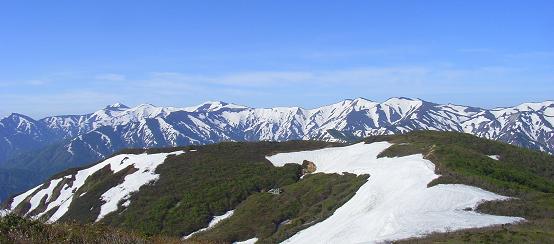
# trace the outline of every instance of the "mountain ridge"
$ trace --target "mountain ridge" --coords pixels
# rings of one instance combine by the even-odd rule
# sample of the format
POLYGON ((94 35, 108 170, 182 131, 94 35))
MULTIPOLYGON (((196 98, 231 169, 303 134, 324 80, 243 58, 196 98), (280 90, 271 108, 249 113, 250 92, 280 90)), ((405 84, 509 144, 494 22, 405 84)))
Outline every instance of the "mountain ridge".
MULTIPOLYGON (((495 122, 502 122, 501 128, 514 119, 508 120, 504 117, 516 114, 524 115, 529 112, 533 116, 543 110, 548 109, 548 113, 539 118, 543 124, 539 127, 547 127, 546 132, 551 132, 554 122, 554 102, 548 101, 533 103, 525 103, 512 107, 505 107, 489 109, 451 104, 438 104, 419 99, 400 97, 390 98, 381 103, 358 97, 311 109, 295 107, 253 108, 220 101, 209 101, 196 106, 179 108, 173 107, 160 107, 145 103, 134 107, 129 107, 119 102, 92 113, 81 115, 50 116, 37 120, 21 114, 14 113, 0 121, 0 132, 12 129, 17 134, 32 134, 29 128, 34 126, 40 132, 47 135, 34 135, 34 141, 60 141, 71 138, 74 140, 103 126, 115 127, 134 123, 145 124, 148 119, 155 119, 167 126, 165 135, 171 135, 176 121, 167 122, 167 118, 186 120, 200 128, 204 125, 216 130, 221 128, 205 122, 221 122, 244 130, 253 129, 240 126, 250 119, 264 120, 297 133, 279 135, 282 131, 273 133, 269 132, 258 136, 260 140, 313 139, 333 140, 326 131, 332 129, 350 132, 360 137, 372 135, 400 133, 417 129, 432 129, 464 132, 491 139, 500 139, 500 135, 490 135, 491 129, 471 128, 489 120, 488 127, 496 127, 495 122), (438 122, 426 123, 427 115, 441 116, 437 119, 450 119, 451 125, 438 122), (6 125, 8 120, 20 120, 19 124, 23 123, 27 124, 27 131, 18 126, 6 125), (221 121, 210 121, 209 115, 213 115, 221 121), (419 122, 410 124, 407 120, 419 122), (182 116, 175 115, 184 112, 182 116), (236 115, 229 115, 234 111, 236 115)), ((552 153, 554 145, 530 145, 529 147, 552 153)), ((228 135, 229 131, 220 139, 229 140, 256 140, 252 136, 241 138, 228 135)), ((3 144, 10 144, 9 135, 3 135, 3 144)), ((0 161, 10 157, 0 154, 0 161)), ((534 142, 538 141, 538 136, 531 136, 534 142)), ((193 144, 197 141, 190 137, 189 143, 193 144)), ((503 140, 512 144, 510 137, 503 140)), ((175 146, 180 144, 167 144, 164 146, 175 146)), ((552 139, 550 134, 545 141, 552 139)), ((521 131, 525 128, 515 128, 521 131)), ((542 128, 534 128, 535 131, 542 128)))

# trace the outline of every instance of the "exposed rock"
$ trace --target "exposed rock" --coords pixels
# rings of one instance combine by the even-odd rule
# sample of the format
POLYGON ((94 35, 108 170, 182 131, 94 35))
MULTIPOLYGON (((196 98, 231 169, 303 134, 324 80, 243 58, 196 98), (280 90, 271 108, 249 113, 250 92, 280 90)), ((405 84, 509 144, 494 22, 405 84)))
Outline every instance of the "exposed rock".
POLYGON ((307 160, 304 160, 302 164, 303 172, 303 174, 309 174, 315 172, 317 169, 316 165, 312 162, 307 160))
POLYGON ((278 188, 273 188, 275 189, 270 189, 268 192, 275 195, 280 195, 278 194, 282 193, 282 189, 278 188))

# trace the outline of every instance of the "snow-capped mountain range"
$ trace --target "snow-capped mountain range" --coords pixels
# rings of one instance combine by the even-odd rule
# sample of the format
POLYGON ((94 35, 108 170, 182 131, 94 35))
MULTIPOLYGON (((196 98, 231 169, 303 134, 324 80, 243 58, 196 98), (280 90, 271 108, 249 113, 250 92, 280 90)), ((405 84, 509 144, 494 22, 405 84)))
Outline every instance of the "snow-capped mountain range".
POLYGON ((13 114, 0 120, 0 168, 20 168, 37 170, 51 174, 63 169, 87 164, 106 157, 124 148, 135 147, 143 148, 176 146, 213 143, 222 141, 295 140, 307 140, 311 139, 337 141, 373 135, 392 134, 420 130, 458 131, 550 153, 554 153, 554 102, 526 103, 514 107, 489 109, 448 104, 438 104, 417 99, 403 98, 392 98, 380 103, 361 98, 345 100, 337 103, 312 109, 296 107, 254 108, 216 101, 185 108, 165 107, 144 104, 131 108, 119 103, 86 115, 53 116, 38 120, 19 114, 13 114))

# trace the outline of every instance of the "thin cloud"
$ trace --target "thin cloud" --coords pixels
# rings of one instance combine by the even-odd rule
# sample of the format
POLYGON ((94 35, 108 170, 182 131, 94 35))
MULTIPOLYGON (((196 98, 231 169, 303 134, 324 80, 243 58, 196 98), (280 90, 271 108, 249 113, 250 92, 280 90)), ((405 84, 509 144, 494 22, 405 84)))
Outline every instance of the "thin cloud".
POLYGON ((68 92, 60 92, 48 94, 36 94, 31 96, 23 94, 0 94, 4 99, 3 106, 8 107, 12 110, 21 113, 25 113, 38 119, 49 115, 72 114, 82 114, 91 112, 101 108, 100 106, 109 104, 121 98, 116 94, 112 94, 103 92, 87 91, 72 91, 68 92))
POLYGON ((507 54, 506 56, 507 58, 528 59, 539 59, 550 58, 554 58, 554 51, 534 51, 530 52, 526 52, 507 54))
POLYGON ((465 48, 461 49, 458 49, 458 52, 467 53, 490 53, 494 52, 494 50, 489 48, 465 48))
POLYGON ((151 73, 149 78, 141 81, 152 86, 166 86, 171 84, 183 86, 185 83, 192 86, 205 85, 222 85, 236 87, 265 87, 282 86, 302 84, 322 85, 327 84, 352 84, 386 82, 409 82, 418 77, 423 77, 431 71, 427 68, 421 67, 385 67, 383 68, 361 68, 343 69, 328 71, 260 71, 233 73, 214 75, 203 75, 172 72, 159 72, 151 73))
MULTIPOLYGON (((218 74, 202 74, 175 72, 153 72, 144 74, 142 78, 134 74, 132 79, 125 75, 117 76, 105 76, 103 80, 98 80, 96 75, 87 78, 79 77, 83 81, 68 80, 52 82, 47 89, 27 89, 23 92, 10 92, 5 88, 0 94, 4 98, 0 107, 6 110, 15 111, 35 116, 58 114, 74 114, 94 111, 114 102, 123 102, 130 106, 146 102, 155 104, 173 106, 189 106, 208 100, 220 100, 254 106, 292 105, 299 106, 319 105, 348 97, 365 97, 374 100, 395 96, 420 97, 424 98, 481 97, 485 94, 508 95, 522 92, 536 96, 553 92, 554 72, 546 71, 529 75, 529 70, 523 67, 492 66, 473 68, 462 68, 451 65, 363 67, 329 70, 277 70, 228 73, 218 74), (533 81, 533 86, 527 85, 529 80, 533 81), (501 86, 504 81, 511 86, 501 86), (80 82, 87 82, 84 88, 80 82)), ((480 104, 467 104, 475 106, 480 104)))
POLYGON ((112 73, 109 73, 105 74, 100 74, 95 77, 97 80, 114 81, 122 81, 126 80, 126 76, 125 75, 112 73))
POLYGON ((31 79, 33 80, 29 80, 11 81, 0 81, 0 87, 12 87, 24 85, 29 86, 39 86, 47 84, 51 82, 47 80, 35 79, 31 79))
POLYGON ((173 72, 160 72, 152 73, 148 78, 132 82, 135 84, 142 83, 150 87, 184 88, 189 89, 201 87, 209 87, 215 90, 222 88, 263 88, 292 87, 298 85, 311 86, 315 89, 322 86, 373 87, 386 87, 390 89, 395 89, 423 84, 431 85, 449 83, 472 84, 492 77, 496 79, 504 77, 509 79, 512 74, 520 73, 520 69, 497 66, 484 67, 469 69, 417 66, 407 66, 403 67, 366 67, 325 71, 312 70, 308 71, 261 71, 234 73, 214 75, 203 75, 173 72))

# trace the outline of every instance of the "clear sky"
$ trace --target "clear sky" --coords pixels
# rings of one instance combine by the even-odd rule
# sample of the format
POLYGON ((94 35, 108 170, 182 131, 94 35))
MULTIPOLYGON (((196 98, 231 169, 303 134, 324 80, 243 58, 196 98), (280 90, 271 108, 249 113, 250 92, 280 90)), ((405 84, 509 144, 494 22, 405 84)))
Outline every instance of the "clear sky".
POLYGON ((208 100, 220 100, 257 107, 290 106, 315 107, 348 98, 362 97, 377 101, 397 96, 413 97, 440 103, 454 103, 484 107, 510 106, 529 101, 554 100, 554 1, 456 1, 258 1, 138 1, 72 1, 31 1, 21 0, 0 2, 0 114, 19 112, 37 118, 47 115, 84 113, 94 111, 112 103, 121 102, 131 106, 146 102, 162 106, 189 106, 208 100))

